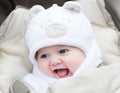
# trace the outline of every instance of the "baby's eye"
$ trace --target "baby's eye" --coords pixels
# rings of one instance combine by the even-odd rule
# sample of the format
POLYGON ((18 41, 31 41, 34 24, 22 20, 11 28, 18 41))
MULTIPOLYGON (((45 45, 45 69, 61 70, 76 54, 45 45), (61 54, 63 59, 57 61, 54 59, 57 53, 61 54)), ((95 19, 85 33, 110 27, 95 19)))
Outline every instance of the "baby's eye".
POLYGON ((62 49, 58 52, 62 54, 68 52, 68 50, 66 49, 62 49))
POLYGON ((48 58, 48 54, 43 54, 42 53, 41 58, 48 58))

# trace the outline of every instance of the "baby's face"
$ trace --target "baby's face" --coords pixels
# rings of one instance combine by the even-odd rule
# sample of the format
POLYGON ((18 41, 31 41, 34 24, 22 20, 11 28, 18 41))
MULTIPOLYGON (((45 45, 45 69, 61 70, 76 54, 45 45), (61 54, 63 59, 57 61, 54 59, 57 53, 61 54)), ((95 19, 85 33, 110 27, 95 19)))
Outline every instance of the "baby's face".
POLYGON ((60 45, 54 45, 56 46, 45 47, 39 50, 38 53, 37 59, 40 71, 41 71, 45 74, 52 77, 57 78, 63 78, 72 76, 77 69, 79 68, 85 57, 84 53, 78 48, 70 46, 60 45))

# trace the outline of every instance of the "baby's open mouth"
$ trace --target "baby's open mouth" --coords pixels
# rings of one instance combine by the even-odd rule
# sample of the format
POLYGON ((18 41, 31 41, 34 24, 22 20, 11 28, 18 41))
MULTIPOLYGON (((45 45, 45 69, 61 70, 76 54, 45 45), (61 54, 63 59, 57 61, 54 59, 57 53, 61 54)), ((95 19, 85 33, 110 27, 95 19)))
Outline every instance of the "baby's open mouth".
POLYGON ((57 76, 57 77, 62 78, 72 76, 72 74, 68 68, 63 68, 61 69, 55 69, 54 72, 57 76))

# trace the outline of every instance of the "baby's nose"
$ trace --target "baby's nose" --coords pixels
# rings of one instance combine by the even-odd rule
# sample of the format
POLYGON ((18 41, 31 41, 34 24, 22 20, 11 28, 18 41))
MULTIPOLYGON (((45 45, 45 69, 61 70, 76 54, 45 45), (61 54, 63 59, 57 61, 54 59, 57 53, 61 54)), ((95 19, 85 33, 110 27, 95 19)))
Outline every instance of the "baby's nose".
POLYGON ((51 66, 55 66, 61 64, 61 62, 62 62, 60 58, 51 58, 50 60, 50 64, 51 66))

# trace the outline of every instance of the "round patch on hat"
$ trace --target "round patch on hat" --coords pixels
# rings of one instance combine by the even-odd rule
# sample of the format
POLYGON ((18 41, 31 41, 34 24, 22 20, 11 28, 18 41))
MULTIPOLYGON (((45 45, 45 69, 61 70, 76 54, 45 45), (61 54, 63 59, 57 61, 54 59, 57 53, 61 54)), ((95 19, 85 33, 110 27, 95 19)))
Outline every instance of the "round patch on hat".
POLYGON ((53 23, 55 24, 48 25, 45 31, 46 35, 50 38, 53 38, 54 39, 63 37, 65 35, 66 29, 64 25, 57 23, 53 23))

